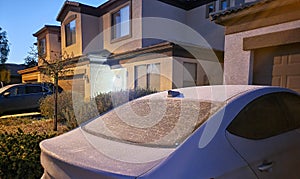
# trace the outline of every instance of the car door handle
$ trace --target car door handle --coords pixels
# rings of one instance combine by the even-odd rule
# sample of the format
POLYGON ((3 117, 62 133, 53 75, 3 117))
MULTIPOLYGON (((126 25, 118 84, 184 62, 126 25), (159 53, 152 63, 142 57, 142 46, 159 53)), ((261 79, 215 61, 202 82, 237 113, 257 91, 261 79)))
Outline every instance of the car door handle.
POLYGON ((272 169, 273 165, 273 162, 270 162, 266 163, 261 164, 263 165, 258 166, 258 170, 262 172, 268 172, 272 169))

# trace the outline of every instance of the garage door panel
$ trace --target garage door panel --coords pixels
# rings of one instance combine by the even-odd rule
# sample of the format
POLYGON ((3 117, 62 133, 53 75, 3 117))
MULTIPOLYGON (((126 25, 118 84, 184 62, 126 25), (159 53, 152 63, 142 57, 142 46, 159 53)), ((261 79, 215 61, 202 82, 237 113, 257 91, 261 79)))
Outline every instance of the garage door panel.
POLYGON ((288 76, 287 79, 287 87, 289 88, 296 89, 300 89, 300 82, 299 84, 300 80, 300 75, 298 76, 288 76))
POLYGON ((282 64, 281 56, 276 56, 278 57, 274 57, 274 65, 278 65, 282 64))
POLYGON ((66 91, 71 91, 80 93, 84 94, 85 90, 85 80, 84 80, 82 75, 77 75, 75 76, 66 77, 64 78, 59 80, 59 85, 66 91))
POLYGON ((289 88, 297 91, 300 92, 300 54, 290 54, 292 55, 276 56, 274 57, 273 62, 272 83, 273 86, 279 86, 289 88))
POLYGON ((289 64, 300 64, 300 54, 296 54, 294 55, 290 55, 289 62, 289 64))
POLYGON ((273 77, 272 81, 272 85, 275 86, 281 86, 281 80, 282 82, 281 77, 273 77))

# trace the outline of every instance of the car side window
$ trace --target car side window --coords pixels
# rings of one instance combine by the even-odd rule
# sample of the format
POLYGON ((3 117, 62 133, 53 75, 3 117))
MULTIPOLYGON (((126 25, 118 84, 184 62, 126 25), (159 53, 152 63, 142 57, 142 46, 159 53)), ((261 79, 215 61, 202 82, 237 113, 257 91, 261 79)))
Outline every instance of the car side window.
POLYGON ((17 89, 18 87, 17 93, 18 95, 22 95, 25 94, 25 87, 23 86, 18 86, 17 89))
POLYGON ((9 96, 16 96, 18 93, 18 88, 17 87, 14 87, 10 88, 4 92, 9 92, 10 93, 9 96))
POLYGON ((242 110, 240 112, 230 124, 227 129, 230 133, 244 138, 256 140, 263 139, 278 135, 282 133, 286 132, 292 129, 291 122, 287 117, 286 113, 283 109, 283 105, 279 103, 277 96, 280 93, 271 93, 273 94, 268 94, 258 98, 250 103, 242 110))
POLYGON ((25 92, 24 86, 15 86, 17 87, 13 87, 5 91, 8 92, 10 93, 10 96, 15 96, 24 94, 25 92))
POLYGON ((42 93, 43 91, 42 87, 41 86, 31 85, 33 86, 30 85, 28 86, 26 86, 26 94, 38 93, 42 93))
POLYGON ((295 94, 287 93, 283 93, 280 95, 280 99, 282 102, 286 107, 286 111, 288 115, 289 116, 287 117, 292 119, 294 123, 293 124, 293 129, 297 129, 300 128, 300 96, 299 96, 295 94))

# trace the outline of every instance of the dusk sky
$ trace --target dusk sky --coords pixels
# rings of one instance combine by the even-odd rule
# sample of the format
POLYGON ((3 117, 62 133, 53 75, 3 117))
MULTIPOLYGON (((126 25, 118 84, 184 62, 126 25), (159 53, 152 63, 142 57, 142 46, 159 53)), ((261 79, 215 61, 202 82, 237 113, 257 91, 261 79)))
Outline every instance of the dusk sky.
MULTIPOLYGON (((0 26, 3 30, 7 32, 8 39, 10 44, 10 51, 7 63, 15 63, 20 64, 24 63, 24 58, 27 56, 31 46, 36 42, 36 38, 32 34, 36 32, 45 25, 59 25, 61 24, 55 20, 65 0, 0 0, 0 26)), ((102 4, 108 0, 81 0, 76 2, 78 2, 96 7, 102 4)))

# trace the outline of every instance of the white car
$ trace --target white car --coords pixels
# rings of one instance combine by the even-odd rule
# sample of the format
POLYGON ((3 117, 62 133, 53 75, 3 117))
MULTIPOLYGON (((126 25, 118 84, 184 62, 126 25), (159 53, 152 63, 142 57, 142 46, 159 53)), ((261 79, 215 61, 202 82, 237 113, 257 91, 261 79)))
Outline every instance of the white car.
POLYGON ((60 136, 41 142, 41 162, 45 170, 43 178, 159 178, 163 179, 170 178, 174 179, 217 178, 244 178, 300 178, 300 95, 291 90, 277 87, 245 86, 238 86, 211 86, 184 88, 173 91, 157 93, 132 101, 88 122, 76 129, 60 136))

